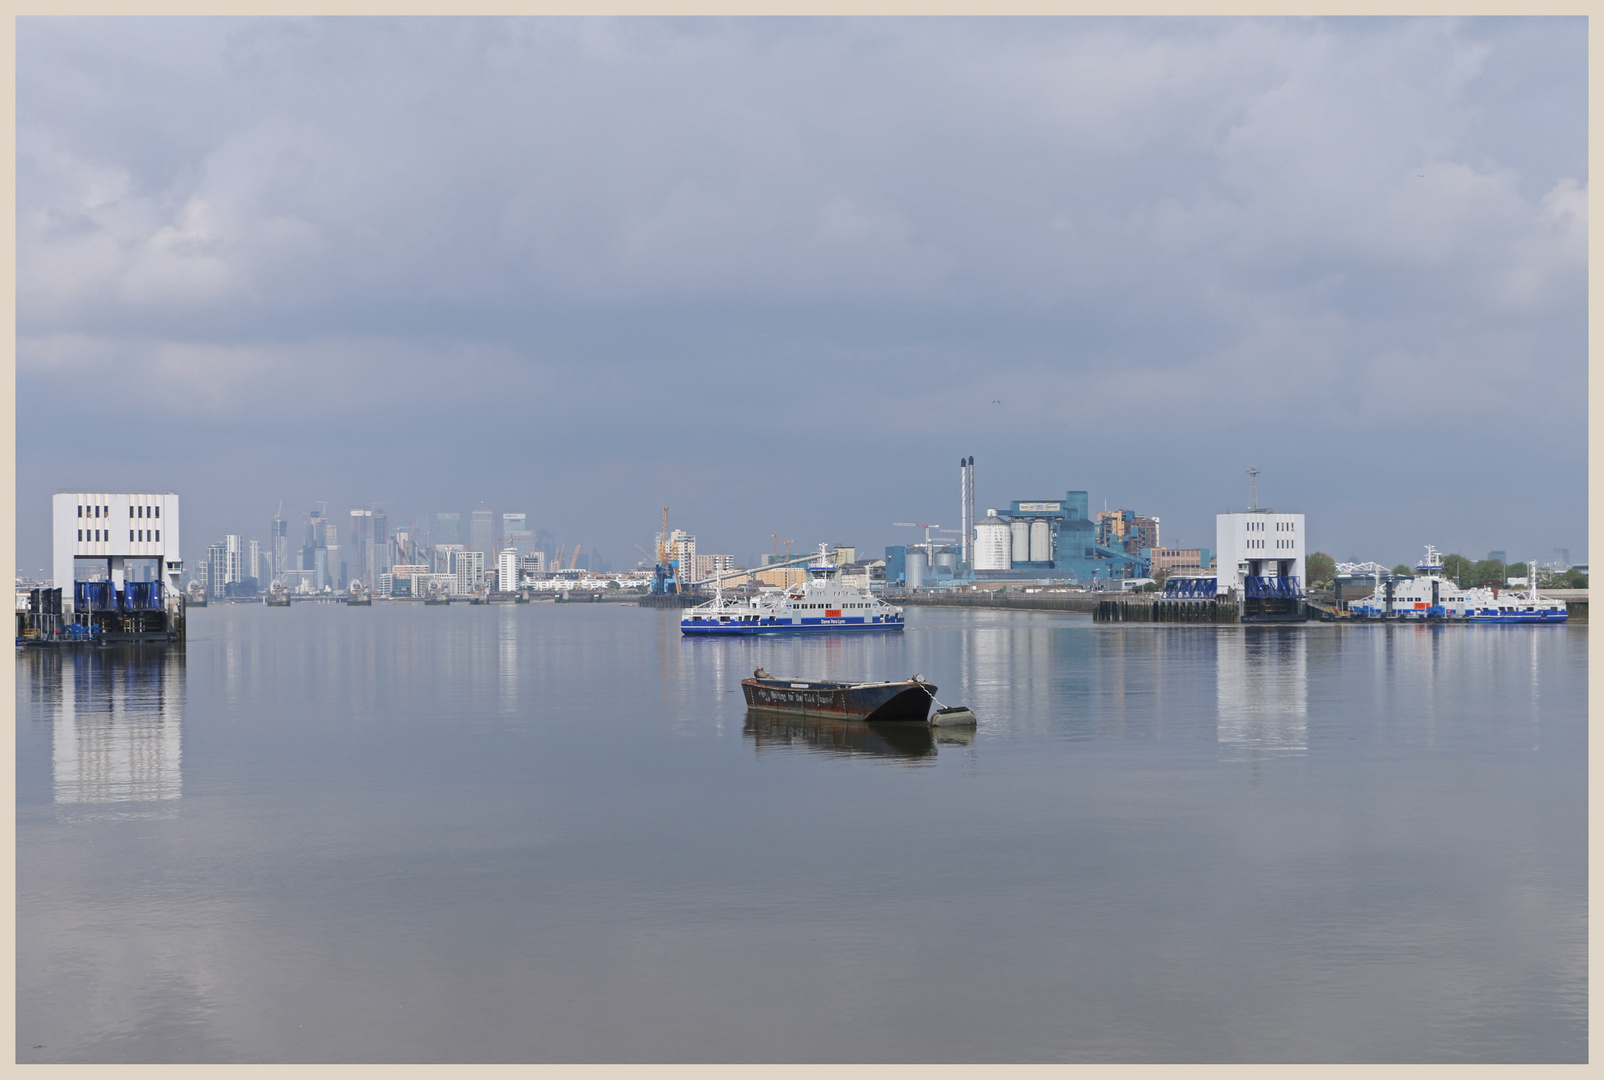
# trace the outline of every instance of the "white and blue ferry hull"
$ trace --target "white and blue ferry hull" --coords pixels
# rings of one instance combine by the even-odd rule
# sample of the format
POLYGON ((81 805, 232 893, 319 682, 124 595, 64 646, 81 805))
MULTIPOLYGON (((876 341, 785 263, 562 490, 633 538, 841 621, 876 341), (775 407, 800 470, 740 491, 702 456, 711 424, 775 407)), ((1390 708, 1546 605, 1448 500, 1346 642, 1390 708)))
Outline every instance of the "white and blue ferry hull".
POLYGON ((1533 612, 1520 612, 1472 613, 1465 616, 1466 621, 1471 623, 1514 624, 1539 623, 1548 624, 1568 621, 1568 612, 1564 610, 1541 610, 1533 612))
POLYGON ((689 636, 748 636, 778 634, 826 634, 901 631, 904 627, 904 619, 898 615, 872 618, 860 617, 845 618, 761 619, 750 621, 683 620, 681 624, 682 633, 689 636))

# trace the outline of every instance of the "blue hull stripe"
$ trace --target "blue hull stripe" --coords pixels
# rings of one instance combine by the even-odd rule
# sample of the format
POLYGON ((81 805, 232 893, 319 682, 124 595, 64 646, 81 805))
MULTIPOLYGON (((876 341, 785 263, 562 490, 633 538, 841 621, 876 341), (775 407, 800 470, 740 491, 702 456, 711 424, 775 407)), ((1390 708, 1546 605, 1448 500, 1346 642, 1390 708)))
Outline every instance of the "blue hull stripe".
POLYGON ((873 623, 832 623, 820 625, 820 620, 810 620, 801 625, 744 623, 716 624, 712 623, 696 624, 681 623, 682 633, 689 636, 746 636, 782 634, 869 632, 901 631, 905 625, 901 622, 873 623))

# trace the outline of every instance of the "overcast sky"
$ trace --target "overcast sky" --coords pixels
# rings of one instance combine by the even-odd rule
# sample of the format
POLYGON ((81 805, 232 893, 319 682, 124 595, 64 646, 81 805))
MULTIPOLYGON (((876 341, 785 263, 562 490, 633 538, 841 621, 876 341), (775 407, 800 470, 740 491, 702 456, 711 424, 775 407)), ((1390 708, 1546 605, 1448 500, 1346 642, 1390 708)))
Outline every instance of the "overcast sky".
POLYGON ((1586 558, 1586 20, 810 19, 806 20, 32 19, 18 20, 18 566, 47 567, 50 492, 168 488, 181 494, 187 560, 226 531, 262 538, 281 498, 294 531, 315 499, 337 512, 377 504, 402 524, 425 509, 526 511, 533 526, 629 566, 651 544, 664 503, 706 551, 753 557, 780 539, 853 543, 870 552, 917 537, 894 520, 957 525, 959 456, 975 455, 979 508, 1088 490, 1092 503, 1160 516, 1165 542, 1212 546, 1215 512, 1247 503, 1246 466, 1260 466, 1260 504, 1307 513, 1310 545, 1339 557, 1412 562, 1426 542, 1464 554, 1586 558))

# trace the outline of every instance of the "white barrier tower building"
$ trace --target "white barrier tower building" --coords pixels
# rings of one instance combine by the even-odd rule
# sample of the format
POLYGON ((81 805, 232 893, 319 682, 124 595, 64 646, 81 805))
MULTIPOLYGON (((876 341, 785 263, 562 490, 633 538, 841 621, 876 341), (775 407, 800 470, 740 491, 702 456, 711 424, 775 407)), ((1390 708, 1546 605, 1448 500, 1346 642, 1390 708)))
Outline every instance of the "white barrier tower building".
POLYGON ((53 496, 52 517, 53 584, 62 590, 63 611, 70 611, 80 570, 89 571, 83 576, 112 581, 115 591, 123 588, 130 571, 137 568, 140 580, 159 580, 170 597, 179 595, 183 566, 180 550, 179 497, 173 492, 85 493, 57 493, 53 496))
POLYGON ((1303 603, 1306 570, 1305 519, 1302 513, 1280 513, 1257 506, 1256 478, 1260 470, 1251 466, 1247 471, 1251 479, 1249 507, 1244 511, 1229 511, 1216 516, 1217 589, 1221 594, 1233 589, 1239 600, 1243 621, 1302 621, 1306 616, 1303 603))

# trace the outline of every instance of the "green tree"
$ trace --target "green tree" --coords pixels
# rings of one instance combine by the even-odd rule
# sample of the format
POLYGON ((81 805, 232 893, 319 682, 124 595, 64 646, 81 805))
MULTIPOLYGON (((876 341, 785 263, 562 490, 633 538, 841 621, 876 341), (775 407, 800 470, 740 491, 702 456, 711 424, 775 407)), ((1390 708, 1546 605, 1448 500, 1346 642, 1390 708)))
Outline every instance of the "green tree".
POLYGON ((1505 572, 1506 579, 1509 577, 1526 577, 1528 570, 1526 563, 1514 563, 1506 565, 1505 572))
POLYGON ((1323 552, 1315 552, 1308 555, 1305 561, 1306 576, 1309 587, 1328 587, 1334 582, 1337 572, 1334 558, 1323 552))
POLYGON ((1443 576, 1462 586, 1471 579, 1475 563, 1464 556, 1457 554, 1451 554, 1443 558, 1443 576))
POLYGON ((1487 559, 1476 562, 1473 566, 1466 581, 1460 583, 1464 585, 1483 586, 1489 585, 1501 587, 1504 583, 1505 573, 1505 565, 1498 559, 1487 559))
POLYGON ((1413 572, 1412 568, 1405 564, 1398 564, 1392 568, 1391 573, 1395 576, 1412 576, 1413 572))

